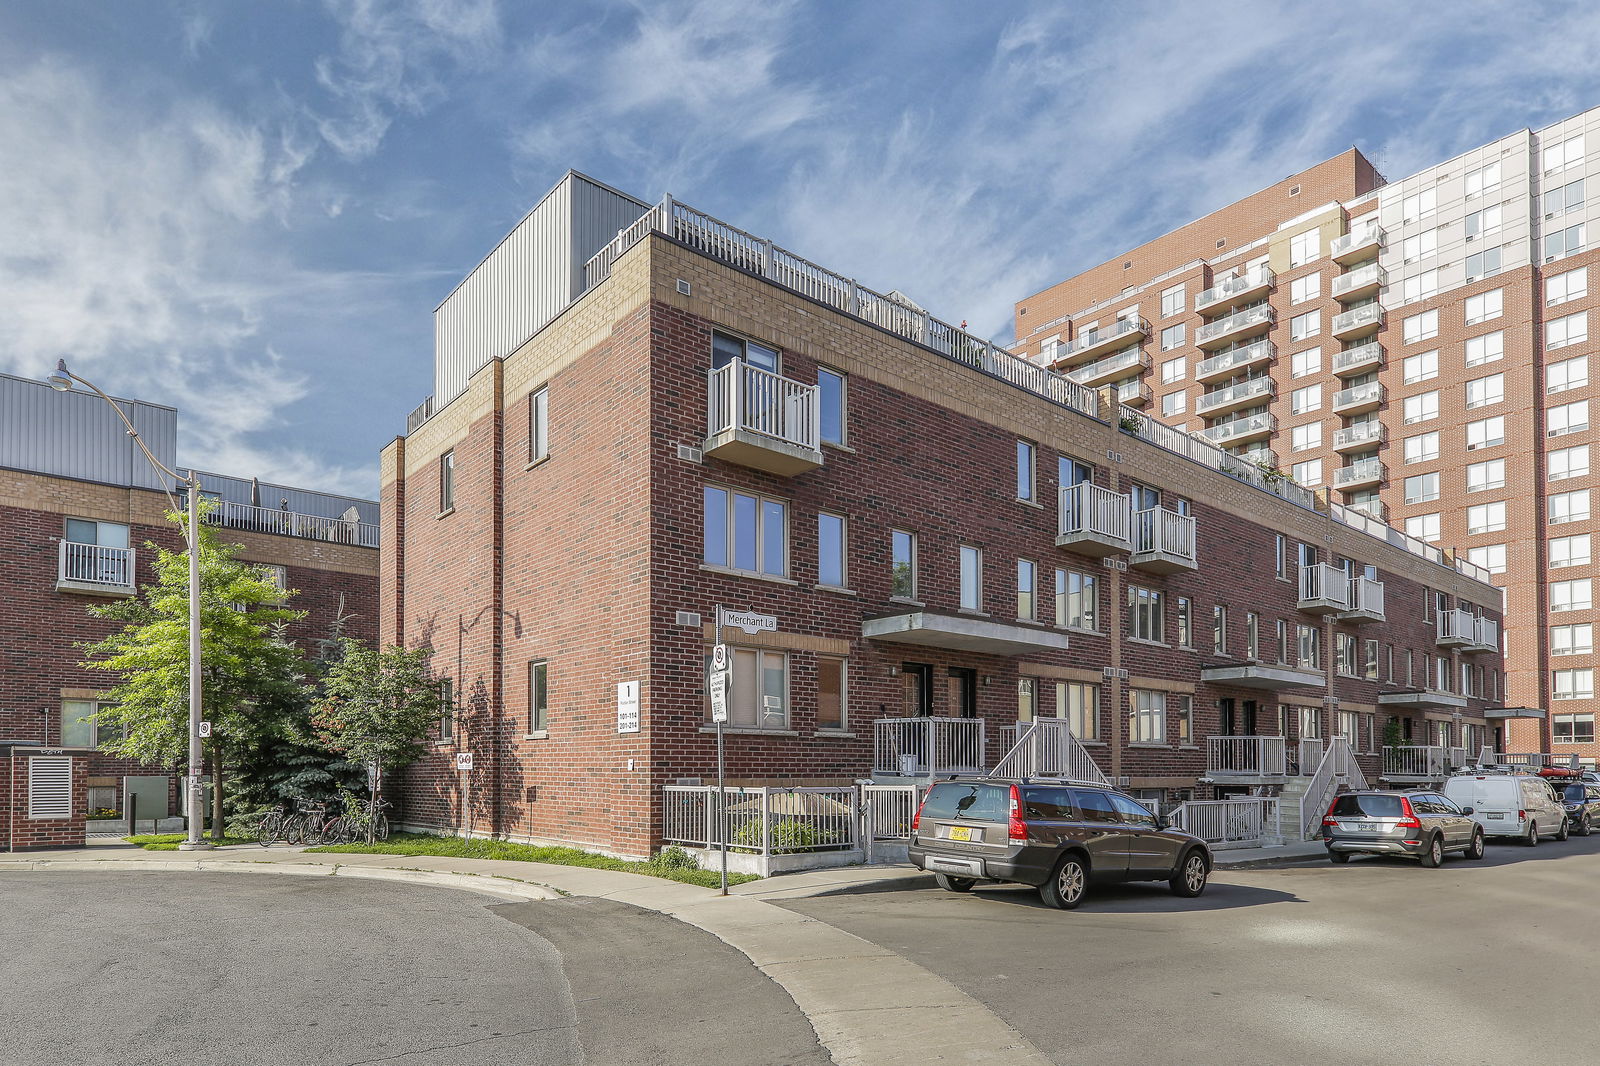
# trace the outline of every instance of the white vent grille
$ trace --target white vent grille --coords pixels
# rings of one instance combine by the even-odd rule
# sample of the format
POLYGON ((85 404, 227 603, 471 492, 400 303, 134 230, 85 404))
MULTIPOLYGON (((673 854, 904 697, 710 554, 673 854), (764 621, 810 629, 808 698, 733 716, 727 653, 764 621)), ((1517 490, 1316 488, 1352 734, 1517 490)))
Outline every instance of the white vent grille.
POLYGON ((1117 787, 1129 787, 1131 784, 1131 776, 1120 776, 1116 778, 1116 783, 1117 787))
POLYGON ((689 445, 679 444, 677 448, 678 457, 682 460, 697 463, 703 462, 703 454, 701 448, 689 445))
POLYGON ((683 295, 688 296, 692 294, 691 289, 691 284, 687 281, 683 279, 677 279, 676 286, 679 293, 683 295))
POLYGON ((30 819, 65 819, 72 817, 72 759, 64 757, 31 757, 29 761, 28 790, 30 819))
POLYGON ((700 614, 696 612, 678 611, 676 614, 676 620, 677 624, 684 626, 697 628, 702 626, 702 619, 700 614))
POLYGON ((1115 678, 1121 680, 1127 680, 1129 676, 1127 668, 1115 668, 1107 666, 1103 668, 1103 677, 1108 678, 1115 678))

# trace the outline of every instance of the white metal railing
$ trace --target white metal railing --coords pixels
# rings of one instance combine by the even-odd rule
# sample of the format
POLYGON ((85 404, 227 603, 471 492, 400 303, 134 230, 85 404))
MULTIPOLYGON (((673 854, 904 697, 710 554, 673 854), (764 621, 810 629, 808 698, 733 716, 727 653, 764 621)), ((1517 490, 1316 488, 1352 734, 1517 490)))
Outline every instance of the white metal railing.
POLYGON ((1206 738, 1208 776, 1277 777, 1287 774, 1285 738, 1269 736, 1211 736, 1206 738))
POLYGON ((1361 507, 1347 506, 1332 502, 1329 507, 1329 512, 1339 522, 1442 566, 1449 567, 1450 563, 1441 549, 1392 527, 1365 511, 1366 503, 1361 507))
POLYGON ((1382 227, 1375 225, 1362 226, 1351 232, 1335 238, 1329 243, 1329 256, 1333 258, 1358 249, 1367 244, 1372 243, 1382 246, 1386 237, 1386 232, 1382 227))
MULTIPOLYGON (((1159 447, 1221 472, 1262 491, 1268 492, 1308 510, 1316 510, 1316 498, 1313 492, 1284 477, 1271 478, 1263 471, 1219 447, 1209 435, 1209 430, 1200 436, 1181 431, 1135 409, 1123 406, 1118 411, 1119 426, 1125 431, 1159 447)), ((1264 425, 1268 430, 1272 427, 1271 416, 1264 414, 1256 417, 1265 419, 1264 425)))
POLYGON ((1203 379, 1223 373, 1270 358, 1275 354, 1275 344, 1269 339, 1261 339, 1197 362, 1195 369, 1195 379, 1203 379))
POLYGON ((985 722, 980 718, 913 717, 878 719, 874 724, 874 772, 882 774, 922 778, 932 778, 960 773, 980 773, 985 766, 985 722))
POLYGON ((1200 837, 1215 848, 1263 846, 1282 843, 1279 826, 1279 800, 1274 797, 1251 797, 1190 801, 1180 804, 1169 813, 1168 822, 1173 827, 1200 837))
POLYGON ((1129 496, 1088 482, 1062 487, 1059 491, 1059 531, 1061 535, 1087 533, 1126 544, 1131 543, 1131 513, 1129 496))
POLYGON ((1377 401, 1381 402, 1384 391, 1381 382, 1372 381, 1336 392, 1332 399, 1332 408, 1337 411, 1341 408, 1377 401))
POLYGON ((1117 384, 1116 399, 1123 404, 1131 404, 1137 402, 1148 403, 1154 394, 1151 387, 1141 379, 1131 379, 1117 384))
POLYGON ((83 544, 62 540, 59 545, 59 580, 104 586, 108 588, 131 589, 135 586, 135 549, 83 544))
POLYGON ((1308 780, 1299 800, 1299 839, 1310 839, 1320 834, 1321 820, 1341 786, 1349 786, 1353 775, 1361 772, 1350 750, 1347 740, 1342 736, 1329 737, 1328 746, 1308 780))
POLYGON ((370 547, 379 547, 379 524, 354 520, 310 515, 284 510, 219 500, 201 519, 207 524, 219 527, 370 547))
POLYGON ((1446 750, 1446 766, 1451 769, 1458 769, 1468 766, 1468 749, 1464 746, 1449 746, 1446 750))
POLYGON ((1386 434, 1384 424, 1376 420, 1337 429, 1332 440, 1335 449, 1368 444, 1381 444, 1385 439, 1386 434))
POLYGON ((721 819, 727 830, 720 833, 716 786, 664 786, 663 839, 666 843, 708 848, 721 846, 725 838, 729 849, 762 856, 852 849, 858 846, 857 837, 859 795, 855 786, 833 787, 728 787, 723 792, 725 807, 721 819))
POLYGON ((1296 745, 1297 759, 1296 766, 1298 774, 1305 774, 1311 771, 1322 759, 1324 751, 1323 743, 1321 737, 1302 737, 1297 740, 1296 745))
POLYGON ((1274 426, 1274 417, 1269 413, 1263 412, 1216 424, 1202 431, 1205 438, 1211 443, 1220 445, 1228 441, 1241 437, 1262 432, 1271 432, 1274 426))
POLYGON ((1195 331, 1195 344, 1201 344, 1228 335, 1243 329, 1271 323, 1275 320, 1275 310, 1269 305, 1263 304, 1258 306, 1248 307, 1199 326, 1195 331))
POLYGON ((861 821, 860 840, 865 853, 865 861, 871 863, 877 860, 879 848, 885 844, 909 841, 912 823, 925 791, 914 785, 862 784, 860 790, 859 808, 861 821))
POLYGON ((1159 553, 1175 556, 1192 562, 1196 559, 1195 542, 1195 524, 1193 516, 1181 514, 1162 507, 1155 507, 1134 513, 1134 554, 1159 553))
POLYGON ((1335 353, 1332 363, 1333 373, 1338 374, 1372 364, 1381 363, 1383 350, 1380 342, 1374 340, 1335 353))
POLYGON ((1446 772, 1447 756, 1446 747, 1438 745, 1407 745, 1387 746, 1383 748, 1384 777, 1419 777, 1428 779, 1443 778, 1446 772))
POLYGON ((1275 275, 1271 268, 1264 264, 1239 274, 1215 280, 1211 288, 1203 290, 1194 297, 1193 307, 1196 312, 1201 311, 1219 301, 1237 294, 1273 284, 1275 280, 1275 275))
POLYGON ((1498 650, 1500 643, 1500 633, 1499 624, 1495 621, 1486 617, 1479 617, 1476 621, 1476 638, 1474 643, 1478 646, 1492 650, 1498 650))
POLYGON ((1195 401, 1195 414, 1203 415, 1210 411, 1243 401, 1271 398, 1275 393, 1275 382, 1269 377, 1259 377, 1214 391, 1204 393, 1195 401))
POLYGON ((1336 276, 1332 280, 1330 290, 1332 297, 1337 298, 1356 289, 1362 288, 1375 283, 1381 286, 1387 283, 1387 272, 1378 264, 1374 262, 1336 276))
POLYGON ((990 776, 1002 778, 1044 777, 1089 782, 1109 786, 1110 781, 1080 742, 1071 733, 1069 720, 1057 718, 1042 718, 1019 725, 1016 741, 990 772, 990 776))
POLYGON ((1373 614, 1382 619, 1386 617, 1384 583, 1380 580, 1358 575, 1351 579, 1348 611, 1373 614))
POLYGON ((1350 607, 1351 577, 1345 570, 1326 563, 1317 563, 1301 568, 1299 572, 1299 600, 1302 607, 1313 601, 1320 601, 1344 610, 1350 607))
POLYGON ((766 240, 747 233, 668 197, 617 236, 585 264, 585 289, 591 288, 608 277, 617 258, 656 229, 692 248, 783 285, 811 299, 863 319, 956 361, 1091 417, 1097 416, 1097 399, 1092 391, 976 336, 806 260, 766 240))
POLYGON ((748 431, 811 450, 819 448, 820 430, 820 405, 818 401, 818 386, 805 384, 748 364, 738 358, 708 373, 708 436, 735 430, 748 431))
POLYGON ((1149 357, 1141 347, 1135 347, 1095 361, 1072 370, 1066 374, 1069 380, 1082 384, 1087 384, 1100 379, 1136 368, 1147 368, 1151 365, 1149 357))
POLYGON ((1380 459, 1368 458, 1339 468, 1334 471, 1334 483, 1335 487, 1353 484, 1359 484, 1375 480, 1385 480, 1387 475, 1385 465, 1380 459))
POLYGON ((434 395, 430 395, 409 414, 406 421, 406 431, 408 436, 413 433, 435 414, 435 399, 434 395))
POLYGON ((1374 303, 1350 309, 1333 316, 1331 323, 1331 332, 1335 335, 1355 329, 1373 325, 1381 325, 1385 314, 1381 305, 1374 303))
POLYGON ((1344 783, 1346 788, 1353 790, 1365 790, 1371 787, 1359 762, 1351 751, 1346 761, 1346 775, 1344 783))
POLYGON ((1471 612, 1461 608, 1453 608, 1438 612, 1436 622, 1437 642, 1475 643, 1477 639, 1477 630, 1476 619, 1471 612))
POLYGON ((1109 325, 1086 331, 1064 344, 1059 351, 1060 357, 1066 358, 1086 349, 1126 338, 1148 335, 1151 330, 1148 321, 1141 316, 1128 316, 1117 320, 1109 325))
POLYGON ((1495 753, 1491 747, 1485 746, 1480 753, 1480 766, 1504 766, 1532 771, 1552 767, 1578 769, 1581 765, 1579 757, 1576 753, 1495 753))
POLYGON ((1486 584, 1492 583, 1492 574, 1487 568, 1472 562, 1463 555, 1457 553, 1453 560, 1455 569, 1462 574, 1486 584))

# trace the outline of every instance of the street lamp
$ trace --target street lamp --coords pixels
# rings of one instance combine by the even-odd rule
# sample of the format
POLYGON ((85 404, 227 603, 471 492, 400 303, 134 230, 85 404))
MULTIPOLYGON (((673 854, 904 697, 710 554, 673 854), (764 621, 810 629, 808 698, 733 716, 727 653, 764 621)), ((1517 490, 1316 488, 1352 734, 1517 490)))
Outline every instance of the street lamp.
MULTIPOLYGON (((198 533, 200 480, 191 468, 186 477, 168 468, 153 455, 120 405, 95 385, 69 371, 64 360, 60 358, 56 370, 47 379, 50 386, 60 392, 72 392, 74 382, 84 386, 105 401, 121 418, 129 435, 152 466, 160 473, 187 486, 188 525, 186 531, 189 579, 189 740, 187 795, 187 839, 179 845, 180 850, 208 850, 214 845, 201 839, 203 794, 201 783, 202 767, 200 729, 202 718, 200 594, 198 533)), ((166 492, 176 510, 179 505, 170 492, 166 492)))

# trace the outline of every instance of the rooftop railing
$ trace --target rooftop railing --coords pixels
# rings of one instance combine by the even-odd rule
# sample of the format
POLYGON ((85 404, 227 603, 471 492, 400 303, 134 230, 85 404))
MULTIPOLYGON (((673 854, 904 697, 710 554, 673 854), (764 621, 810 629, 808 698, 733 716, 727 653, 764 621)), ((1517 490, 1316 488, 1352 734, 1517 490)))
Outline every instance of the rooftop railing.
POLYGON ((375 523, 303 514, 284 510, 223 501, 203 516, 204 523, 219 527, 375 548, 379 546, 379 526, 375 523))

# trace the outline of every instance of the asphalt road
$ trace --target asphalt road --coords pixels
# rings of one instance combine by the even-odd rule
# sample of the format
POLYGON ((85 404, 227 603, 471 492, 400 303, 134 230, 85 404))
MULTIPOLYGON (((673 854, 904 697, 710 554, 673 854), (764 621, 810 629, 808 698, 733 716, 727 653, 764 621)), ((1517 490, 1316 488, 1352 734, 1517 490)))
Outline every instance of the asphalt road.
POLYGON ((791 999, 739 953, 705 932, 623 904, 579 899, 505 905, 461 891, 327 878, 231 874, 0 873, 0 1063, 4 1066, 178 1066, 225 1063, 229 1066, 608 1066, 641 1063, 693 1066, 721 1062, 766 1066, 822 1066, 830 1061, 791 999))
POLYGON ((1075 913, 1046 909, 1032 890, 993 888, 959 896, 932 887, 820 897, 783 904, 895 951, 941 975, 988 1006, 1059 1064, 1241 1066, 1438 1066, 1600 1060, 1591 993, 1600 974, 1600 836, 1528 848, 1492 843, 1486 861, 1451 859, 1438 870, 1390 859, 1219 872, 1203 897, 1176 900, 1162 884, 1101 888, 1075 913))

